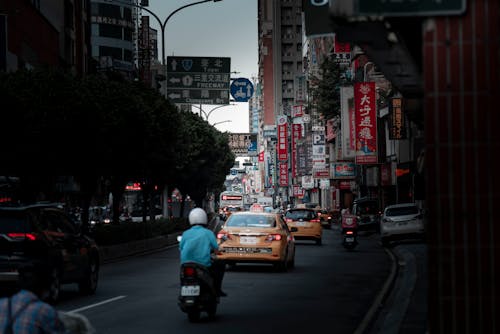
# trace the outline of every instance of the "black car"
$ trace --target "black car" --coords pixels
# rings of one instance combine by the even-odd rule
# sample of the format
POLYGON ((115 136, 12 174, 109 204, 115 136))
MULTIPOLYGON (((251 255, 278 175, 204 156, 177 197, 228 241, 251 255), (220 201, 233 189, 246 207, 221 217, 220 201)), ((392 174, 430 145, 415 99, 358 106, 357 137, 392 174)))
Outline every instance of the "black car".
POLYGON ((97 287, 100 265, 100 261, 98 248, 94 240, 80 232, 78 228, 60 208, 49 204, 30 204, 32 205, 0 207, 0 280, 3 288, 17 288, 19 277, 18 268, 40 263, 49 267, 53 277, 51 288, 46 301, 55 304, 58 300, 62 284, 77 283, 81 294, 94 294, 97 287))
POLYGON ((363 197, 353 201, 352 210, 352 214, 357 216, 357 221, 359 230, 363 231, 367 231, 378 232, 380 223, 381 211, 378 199, 372 198, 363 197))

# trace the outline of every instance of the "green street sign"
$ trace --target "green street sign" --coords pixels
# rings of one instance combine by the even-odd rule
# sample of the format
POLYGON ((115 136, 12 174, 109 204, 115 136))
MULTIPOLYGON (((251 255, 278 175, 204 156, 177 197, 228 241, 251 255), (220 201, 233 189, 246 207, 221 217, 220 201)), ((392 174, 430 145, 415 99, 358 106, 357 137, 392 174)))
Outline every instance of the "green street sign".
POLYGON ((167 72, 167 76, 166 80, 167 86, 167 96, 171 103, 203 104, 211 104, 216 105, 225 104, 229 104, 230 70, 230 58, 224 57, 205 57, 173 56, 167 58, 166 68, 167 72))
POLYGON ((452 15, 460 15, 464 13, 466 9, 466 0, 401 0, 397 1, 385 0, 358 0, 358 7, 355 11, 357 15, 369 15, 392 16, 429 16, 452 15))

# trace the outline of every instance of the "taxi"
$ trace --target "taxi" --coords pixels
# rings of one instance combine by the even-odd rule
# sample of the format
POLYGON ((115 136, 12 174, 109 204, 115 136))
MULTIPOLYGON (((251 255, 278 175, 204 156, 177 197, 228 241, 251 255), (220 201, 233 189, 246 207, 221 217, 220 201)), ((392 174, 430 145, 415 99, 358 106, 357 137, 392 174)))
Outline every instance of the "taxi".
POLYGON ((292 209, 288 209, 285 213, 285 220, 290 229, 295 228, 295 230, 292 234, 296 240, 314 240, 318 246, 322 244, 322 238, 323 228, 319 217, 314 209, 304 208, 294 208, 292 209))
POLYGON ((256 205, 249 210, 251 211, 234 212, 224 223, 217 235, 220 253, 217 255, 217 259, 222 260, 229 264, 233 265, 237 263, 264 263, 271 264, 279 271, 284 271, 294 267, 295 259, 295 241, 292 234, 296 229, 289 229, 279 213, 272 213, 264 212, 263 208, 256 205))

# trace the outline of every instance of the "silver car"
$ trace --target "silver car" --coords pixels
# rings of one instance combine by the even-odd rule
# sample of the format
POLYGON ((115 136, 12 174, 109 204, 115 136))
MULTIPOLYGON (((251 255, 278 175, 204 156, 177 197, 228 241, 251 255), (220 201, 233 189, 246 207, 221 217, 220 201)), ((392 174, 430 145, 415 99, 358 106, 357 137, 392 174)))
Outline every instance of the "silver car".
POLYGON ((388 246, 390 241, 406 239, 423 239, 425 235, 425 228, 422 210, 414 203, 403 203, 386 206, 380 221, 380 233, 381 241, 384 246, 388 246))

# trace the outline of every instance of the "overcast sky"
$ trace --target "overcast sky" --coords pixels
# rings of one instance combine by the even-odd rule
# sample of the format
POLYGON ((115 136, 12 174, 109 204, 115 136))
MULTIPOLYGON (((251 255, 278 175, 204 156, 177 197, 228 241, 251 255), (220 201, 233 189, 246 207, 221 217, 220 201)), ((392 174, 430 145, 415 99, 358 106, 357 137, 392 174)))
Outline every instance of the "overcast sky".
MULTIPOLYGON (((232 77, 242 77, 250 79, 258 75, 258 49, 257 0, 223 0, 218 2, 206 2, 181 9, 170 17, 166 24, 165 33, 166 56, 182 56, 231 57, 231 70, 239 73, 232 73, 232 77)), ((239 103, 235 106, 226 106, 213 111, 208 119, 211 124, 228 120, 232 121, 215 125, 219 130, 233 132, 249 132, 248 109, 248 103, 239 103)), ((184 0, 150 0, 148 9, 154 12, 163 23, 167 17, 177 9, 187 4, 197 2, 184 0)), ((161 31, 159 22, 152 16, 150 20, 151 27, 158 30, 159 55, 161 59, 161 31)), ((203 105, 202 107, 207 114, 217 105, 203 105)))

